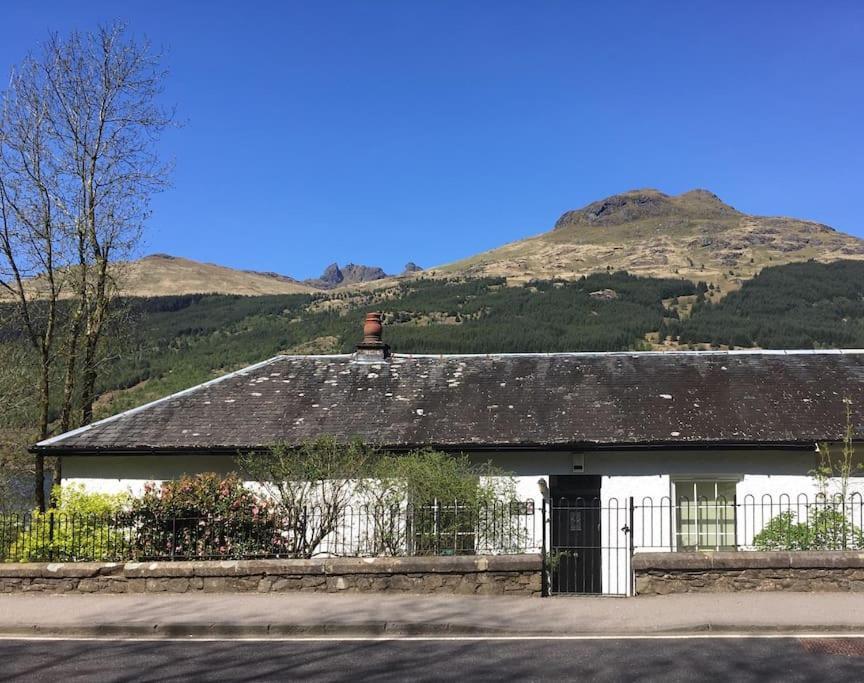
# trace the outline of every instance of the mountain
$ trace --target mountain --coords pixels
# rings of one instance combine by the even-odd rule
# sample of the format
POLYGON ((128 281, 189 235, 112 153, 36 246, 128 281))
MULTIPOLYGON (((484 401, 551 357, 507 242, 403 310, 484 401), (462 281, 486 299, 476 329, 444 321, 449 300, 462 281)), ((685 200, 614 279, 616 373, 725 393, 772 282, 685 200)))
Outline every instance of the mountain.
MULTIPOLYGON (((381 268, 350 263, 341 268, 335 262, 327 267, 319 278, 300 281, 287 275, 274 272, 236 269, 162 253, 155 253, 136 260, 115 265, 122 294, 128 296, 153 297, 195 294, 217 294, 251 296, 306 293, 314 293, 341 287, 349 287, 386 280, 391 284, 394 280, 381 268)), ((47 285, 43 278, 37 277, 27 281, 36 290, 47 285)), ((403 275, 419 272, 421 268, 409 263, 403 275)), ((0 289, 0 302, 11 298, 6 290, 0 289)), ((64 294, 72 290, 67 287, 64 294)))
POLYGON ((305 280, 304 284, 314 288, 323 289, 331 289, 342 286, 347 286, 384 279, 389 277, 382 268, 374 266, 367 266, 350 263, 342 268, 335 262, 326 267, 320 278, 305 280))
POLYGON ((606 270, 624 270, 635 274, 665 277, 678 275, 690 279, 720 283, 725 281, 734 288, 768 266, 813 259, 825 262, 841 259, 864 259, 864 241, 819 223, 791 218, 752 216, 733 208, 709 191, 700 189, 672 196, 650 188, 611 196, 578 209, 564 212, 549 232, 515 242, 433 270, 437 276, 502 276, 520 283, 531 279, 570 278, 606 270))
POLYGON ((253 296, 262 295, 308 293, 380 280, 389 277, 381 268, 350 263, 341 268, 335 262, 326 268, 320 278, 300 281, 283 274, 250 270, 240 270, 165 254, 153 254, 127 264, 123 271, 124 293, 137 296, 165 296, 198 293, 211 293, 253 296))
POLYGON ((707 190, 699 189, 671 196, 652 188, 617 194, 562 214, 550 231, 432 269, 422 269, 410 261, 399 276, 388 275, 382 268, 351 263, 346 265, 330 264, 318 278, 301 281, 278 273, 239 270, 158 253, 125 265, 124 294, 150 296, 210 293, 245 295, 308 293, 337 289, 366 290, 390 288, 404 279, 502 277, 511 285, 536 280, 573 279, 592 273, 618 271, 653 277, 677 277, 714 283, 722 295, 735 290, 766 267, 811 260, 830 262, 842 259, 864 259, 864 240, 815 222, 785 217, 752 216, 735 209, 707 190))
POLYGON ((162 296, 195 293, 212 293, 246 295, 287 294, 311 292, 312 288, 286 276, 275 273, 238 270, 222 266, 164 254, 153 254, 129 263, 124 267, 122 276, 124 293, 139 296, 162 296))

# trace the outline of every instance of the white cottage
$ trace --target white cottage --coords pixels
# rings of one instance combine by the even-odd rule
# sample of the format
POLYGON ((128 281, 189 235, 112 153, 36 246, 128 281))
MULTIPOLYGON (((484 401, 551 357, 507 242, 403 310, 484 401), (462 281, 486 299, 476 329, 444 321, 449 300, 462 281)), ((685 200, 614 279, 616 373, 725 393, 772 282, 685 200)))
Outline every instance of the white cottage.
POLYGON ((747 547, 764 524, 785 508, 800 511, 804 495, 810 503, 817 492, 810 473, 817 464, 817 443, 841 441, 847 426, 846 407, 851 406, 855 440, 861 440, 864 411, 864 351, 799 351, 653 352, 456 355, 392 355, 380 336, 380 325, 373 315, 367 322, 365 338, 354 354, 276 357, 140 407, 36 444, 32 452, 61 457, 64 480, 102 491, 141 490, 145 482, 171 479, 187 473, 232 471, 237 451, 263 450, 275 443, 298 444, 324 434, 347 440, 356 437, 397 452, 427 446, 492 461, 517 476, 521 497, 537 501, 536 540, 563 557, 569 578, 559 578, 561 591, 627 593, 630 552, 638 549, 725 548, 747 547))

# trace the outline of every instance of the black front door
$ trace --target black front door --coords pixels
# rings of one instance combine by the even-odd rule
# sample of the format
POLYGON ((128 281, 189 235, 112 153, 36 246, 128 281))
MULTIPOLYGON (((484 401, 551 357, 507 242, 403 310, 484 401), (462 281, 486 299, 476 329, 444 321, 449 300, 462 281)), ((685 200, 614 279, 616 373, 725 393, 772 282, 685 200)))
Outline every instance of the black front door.
POLYGON ((601 506, 600 497, 601 477, 597 475, 552 475, 550 479, 551 550, 549 559, 551 570, 551 593, 602 593, 601 520, 601 506))

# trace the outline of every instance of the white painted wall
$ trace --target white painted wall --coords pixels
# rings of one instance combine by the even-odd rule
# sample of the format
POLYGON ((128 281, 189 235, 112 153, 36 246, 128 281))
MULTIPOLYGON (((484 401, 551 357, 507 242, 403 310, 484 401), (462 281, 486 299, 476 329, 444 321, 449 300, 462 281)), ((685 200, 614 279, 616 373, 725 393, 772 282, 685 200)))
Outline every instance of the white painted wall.
POLYGON ((204 472, 215 472, 223 475, 236 470, 232 456, 212 455, 195 456, 166 454, 141 456, 129 455, 69 456, 63 457, 63 484, 74 483, 84 485, 88 490, 108 493, 129 492, 139 496, 143 491, 144 485, 148 482, 160 483, 166 480, 178 479, 185 474, 193 475, 204 472))
MULTIPOLYGON (((739 543, 746 543, 775 515, 795 504, 796 496, 803 493, 813 497, 818 491, 810 473, 817 464, 816 452, 788 450, 716 451, 694 450, 690 451, 648 451, 586 452, 578 459, 584 463, 583 474, 601 474, 603 578, 604 592, 619 592, 628 582, 629 572, 627 548, 631 540, 621 528, 629 523, 629 503, 632 496, 634 506, 633 531, 637 551, 675 550, 674 480, 678 479, 717 478, 737 480, 736 495, 739 506, 736 518, 736 531, 739 543), (774 503, 773 507, 762 503, 767 495, 774 503)), ((235 469, 231 456, 192 456, 170 455, 148 456, 66 456, 63 463, 64 482, 81 483, 90 490, 109 492, 128 491, 139 495, 147 481, 159 482, 201 472, 229 473, 235 469)), ((538 479, 548 480, 550 475, 573 474, 573 456, 570 452, 521 452, 475 453, 470 457, 477 462, 491 461, 504 470, 513 473, 519 499, 534 501, 536 510, 533 520, 525 519, 529 550, 539 552, 543 535, 540 510, 542 500, 538 479)), ((864 478, 856 478, 852 489, 864 495, 864 478)))
MULTIPOLYGON (((589 452, 584 454, 585 474, 604 474, 604 497, 616 496, 627 490, 626 482, 614 483, 618 477, 629 477, 632 485, 638 488, 628 495, 656 495, 657 486, 650 478, 661 476, 765 475, 765 481, 781 476, 806 477, 816 464, 815 452, 791 451, 693 451, 589 452)), ((147 481, 164 480, 201 472, 227 473, 235 469, 233 457, 222 455, 120 455, 66 456, 63 460, 64 480, 80 480, 108 490, 122 490, 125 486, 138 487, 147 481)), ((495 465, 517 477, 520 490, 532 495, 538 494, 537 479, 554 474, 573 474, 572 454, 564 452, 509 452, 469 454, 475 462, 492 461, 495 465)))
MULTIPOLYGON (((620 593, 629 582, 629 536, 620 529, 629 523, 629 501, 632 496, 634 506, 632 528, 636 552, 676 550, 675 481, 681 479, 723 479, 736 481, 736 535, 739 544, 747 544, 780 511, 795 508, 796 501, 813 500, 819 489, 810 473, 819 463, 814 451, 791 450, 713 451, 636 451, 584 453, 584 474, 601 474, 601 528, 604 593, 620 593)), ((504 453, 493 459, 498 464, 519 474, 520 492, 539 501, 539 495, 532 490, 536 475, 572 474, 572 455, 565 453, 526 453, 504 453)), ((855 477, 850 488, 864 496, 864 477, 855 477)), ((862 511, 856 508, 856 524, 863 527, 862 511)))

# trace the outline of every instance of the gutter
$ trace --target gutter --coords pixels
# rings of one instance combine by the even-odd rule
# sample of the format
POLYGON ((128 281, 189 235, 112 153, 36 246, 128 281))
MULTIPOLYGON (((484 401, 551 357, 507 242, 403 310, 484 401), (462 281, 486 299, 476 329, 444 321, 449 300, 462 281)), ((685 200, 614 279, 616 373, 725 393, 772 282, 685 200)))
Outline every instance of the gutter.
MULTIPOLYGON (((593 452, 615 451, 646 452, 661 450, 686 451, 690 450, 705 451, 728 450, 791 450, 813 452, 819 439, 801 442, 743 442, 737 441, 687 442, 598 443, 579 442, 567 444, 548 444, 536 443, 514 444, 450 444, 434 443, 390 445, 384 444, 370 444, 382 450, 399 453, 428 448, 453 453, 476 452, 593 452)), ((163 446, 105 447, 101 448, 83 447, 41 446, 35 445, 28 449, 28 453, 50 456, 156 455, 172 456, 181 455, 228 455, 235 456, 241 453, 266 453, 271 449, 266 446, 189 446, 177 447, 163 446)))

